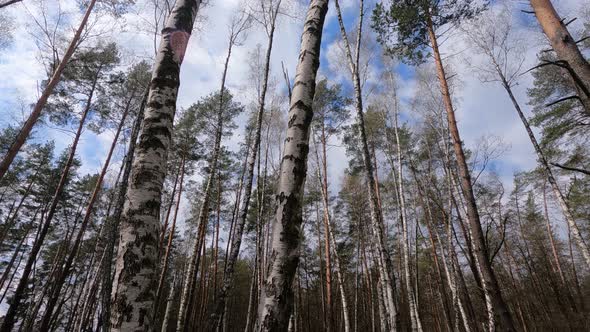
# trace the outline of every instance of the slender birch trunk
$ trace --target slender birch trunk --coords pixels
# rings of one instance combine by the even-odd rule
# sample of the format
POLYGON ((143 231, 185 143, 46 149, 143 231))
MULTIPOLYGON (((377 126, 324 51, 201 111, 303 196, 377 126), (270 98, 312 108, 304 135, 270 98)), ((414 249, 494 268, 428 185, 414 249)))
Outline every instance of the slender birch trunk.
MULTIPOLYGON (((491 305, 495 313, 500 319, 500 325, 506 331, 515 331, 515 326, 511 315, 507 305, 503 297, 495 274, 490 263, 488 249, 485 241, 471 181, 471 178, 463 149, 461 138, 459 133, 446 77, 441 58, 437 40, 430 17, 428 17, 428 32, 435 60, 436 70, 440 85, 448 121, 449 128, 452 139, 461 180, 460 183, 463 195, 465 197, 467 214, 469 220, 471 237, 477 263, 480 268, 484 286, 484 290, 487 289, 487 293, 490 297, 491 305)), ((495 328, 490 320, 488 328, 491 330, 495 328)), ((493 315, 488 318, 493 321, 493 315)))
POLYGON ((152 311, 155 294, 159 232, 161 196, 166 170, 167 155, 171 141, 178 89, 180 68, 188 43, 201 0, 177 0, 162 32, 161 41, 154 65, 147 106, 132 169, 120 226, 120 235, 113 286, 111 328, 116 331, 126 331, 152 329, 152 311))
POLYGON ((234 233, 232 238, 231 247, 224 270, 224 274, 222 284, 214 308, 214 312, 210 319, 211 327, 218 331, 221 329, 226 309, 227 296, 232 287, 234 271, 240 249, 244 228, 247 218, 250 202, 252 190, 255 164, 261 140, 262 122, 264 113, 266 93, 267 93, 270 68, 270 60, 273 44, 277 18, 282 0, 278 0, 274 7, 266 9, 270 11, 270 25, 268 33, 268 41, 265 59, 264 75, 262 83, 262 87, 259 99, 259 107, 256 122, 256 127, 253 145, 247 160, 247 176, 244 189, 244 196, 239 216, 234 227, 234 233))
POLYGON ((60 80, 62 73, 78 46, 81 35, 86 26, 87 22, 97 0, 90 0, 85 13, 68 47, 59 64, 52 75, 42 94, 35 105, 29 117, 20 130, 17 136, 0 163, 0 180, 3 178, 18 152, 22 147, 26 140, 29 136, 34 126, 40 117, 41 113, 54 89, 60 80))
POLYGON ((406 291, 409 305, 412 331, 422 331, 422 326, 417 306, 417 297, 413 288, 412 284, 409 257, 409 248, 408 225, 405 203, 405 195, 403 183, 403 175, 401 146, 398 127, 398 110, 396 106, 394 113, 394 133, 396 142, 398 163, 397 162, 398 169, 397 174, 398 178, 397 185, 398 195, 400 203, 400 214, 402 230, 402 258, 404 271, 406 291))
POLYGON ((101 325, 103 331, 110 332, 111 302, 111 296, 113 276, 112 275, 112 265, 116 241, 119 229, 118 225, 123 212, 126 195, 136 147, 139 134, 144 117, 145 109, 148 97, 149 89, 146 89, 136 117, 133 126, 129 139, 129 146, 124 159, 123 172, 116 197, 117 197, 113 215, 107 219, 107 225, 105 225, 106 240, 105 241, 105 256, 102 269, 101 302, 102 306, 101 325))
POLYGON ((363 0, 360 3, 360 15, 357 39, 356 59, 353 59, 350 44, 346 33, 338 0, 335 0, 335 5, 342 37, 345 45, 345 51, 352 77, 355 94, 355 106, 357 121, 359 128, 359 135, 358 139, 360 143, 366 181, 368 186, 368 190, 370 205, 372 231, 377 241, 370 246, 378 251, 375 256, 379 272, 379 277, 382 283, 385 302, 385 307, 387 311, 389 326, 392 330, 396 330, 398 317, 395 299, 395 285, 393 273, 393 268, 384 238, 383 223, 381 212, 379 209, 374 179, 374 172, 367 142, 367 138, 364 120, 361 88, 359 72, 358 73, 360 48, 362 31, 363 5, 363 0))
POLYGON ((587 265, 590 266, 590 250, 583 237, 564 196, 561 190, 545 156, 533 132, 532 131, 529 123, 513 93, 511 86, 503 74, 499 66, 496 63, 495 69, 501 80, 503 86, 510 98, 523 124, 537 155, 538 161, 544 172, 562 211, 567 223, 571 230, 574 239, 587 265))
POLYGON ((563 19, 560 18, 550 0, 530 0, 534 13, 558 58, 565 63, 566 68, 571 76, 581 102, 587 114, 590 115, 590 65, 578 47, 576 42, 567 29, 563 19))
POLYGON ((306 175, 310 128, 313 115, 312 108, 317 71, 319 67, 322 32, 328 8, 328 0, 312 0, 307 13, 301 40, 301 48, 290 105, 288 128, 285 141, 276 199, 276 211, 272 234, 272 250, 269 263, 269 270, 262 288, 258 311, 257 331, 288 331, 289 317, 293 308, 293 294, 292 285, 296 272, 299 259, 299 250, 301 242, 302 204, 303 192, 306 175))

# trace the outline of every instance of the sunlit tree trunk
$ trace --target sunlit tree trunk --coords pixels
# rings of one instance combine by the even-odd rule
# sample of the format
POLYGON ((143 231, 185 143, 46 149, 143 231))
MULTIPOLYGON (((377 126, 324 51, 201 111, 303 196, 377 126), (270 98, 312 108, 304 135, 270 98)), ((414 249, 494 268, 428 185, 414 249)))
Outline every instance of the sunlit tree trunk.
MULTIPOLYGON (((500 325, 506 331, 514 331, 515 329, 513 320, 506 303, 502 296, 501 290, 495 274, 490 263, 488 250, 482 229, 479 215, 471 181, 471 176, 469 171, 457 125, 446 76, 439 50, 437 40, 430 17, 428 17, 428 32, 435 60, 436 71, 440 84, 454 150, 461 181, 460 182, 462 192, 466 202, 466 209, 470 227, 471 238, 474 252, 474 257, 480 270, 483 281, 484 294, 489 297, 489 305, 500 319, 500 325)), ((494 314, 490 311, 489 316, 488 329, 492 330, 495 329, 495 322, 494 314)))
POLYGON ((585 109, 585 111, 590 117, 590 65, 581 52, 577 45, 577 41, 575 41, 567 29, 563 19, 560 18, 550 0, 530 0, 534 13, 558 58, 565 63, 571 76, 579 97, 585 109))
POLYGON ((276 199, 276 210, 272 230, 272 246, 267 276, 262 288, 258 311, 257 331, 287 331, 289 323, 289 317, 293 308, 293 296, 292 285, 296 272, 299 259, 299 250, 301 242, 302 202, 304 185, 306 176, 310 129, 313 113, 312 107, 315 90, 316 73, 319 67, 322 32, 328 7, 328 0, 313 0, 310 4, 304 25, 301 41, 301 47, 290 104, 288 127, 284 147, 276 199))
POLYGON ((146 330, 152 328, 152 311, 156 285, 157 258, 159 234, 161 196, 166 170, 167 156, 171 141, 178 89, 180 68, 193 27, 201 0, 177 0, 162 32, 161 41, 153 69, 147 106, 130 177, 123 213, 120 224, 120 233, 113 285, 111 328, 116 331, 146 330))

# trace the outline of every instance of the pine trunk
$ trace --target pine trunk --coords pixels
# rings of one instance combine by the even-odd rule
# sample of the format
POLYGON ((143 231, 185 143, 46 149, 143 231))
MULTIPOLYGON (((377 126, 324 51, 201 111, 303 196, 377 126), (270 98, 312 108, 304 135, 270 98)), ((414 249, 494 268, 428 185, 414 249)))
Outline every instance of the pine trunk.
POLYGON ((29 136, 34 126, 40 117, 41 113, 54 89, 61 77, 62 73, 78 46, 81 35, 85 28, 90 15, 97 0, 90 0, 84 16, 77 29, 74 36, 71 41, 59 64, 52 75, 42 94, 35 105, 29 117, 19 132, 0 164, 0 180, 2 179, 19 151, 29 136))
POLYGON ((583 105, 586 113, 590 116, 590 65, 583 55, 578 47, 576 42, 567 29, 563 19, 560 18, 550 0, 530 0, 530 3, 539 22, 553 49, 556 52, 558 59, 564 62, 571 76, 581 102, 583 105))
MULTIPOLYGON (((490 301, 491 306, 500 319, 500 324, 504 331, 515 331, 515 326, 507 305, 502 296, 499 284, 497 280, 489 259, 489 255, 482 228, 471 181, 471 178, 463 149, 461 140, 458 129, 450 94, 441 58, 435 33, 429 17, 428 27, 428 31, 435 60, 437 74, 440 84, 448 120, 449 127, 461 180, 460 183, 462 191, 466 201, 466 208, 470 226, 471 238, 476 261, 481 271, 480 271, 483 281, 484 292, 491 297, 485 301, 490 301)), ((495 329, 494 324, 490 321, 488 328, 491 330, 495 329)), ((493 320, 493 313, 490 319, 493 320)))

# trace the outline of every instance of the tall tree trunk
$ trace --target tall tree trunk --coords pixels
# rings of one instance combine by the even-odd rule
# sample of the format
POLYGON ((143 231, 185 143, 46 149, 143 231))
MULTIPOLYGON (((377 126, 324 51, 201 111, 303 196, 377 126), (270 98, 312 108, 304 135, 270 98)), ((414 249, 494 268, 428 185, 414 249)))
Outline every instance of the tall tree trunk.
POLYGON ((221 328, 228 294, 233 284, 233 276, 236 262, 239 254, 243 233, 244 227, 246 223, 250 202, 253 183, 255 163, 261 140, 262 123, 265 105, 265 99, 268 87, 268 83, 270 68, 270 59, 271 55, 277 18, 282 0, 278 0, 274 8, 270 9, 271 16, 269 24, 270 28, 265 59, 264 75, 262 85, 256 122, 256 128, 253 147, 248 157, 247 166, 247 176, 244 189, 244 196, 239 217, 235 226, 231 247, 225 268, 221 288, 214 306, 215 311, 212 315, 210 321, 211 327, 219 331, 221 328))
POLYGON ((213 272, 213 292, 214 298, 217 298, 217 293, 218 289, 217 285, 218 281, 218 266, 219 242, 220 228, 221 206, 222 187, 221 184, 221 174, 218 170, 217 177, 217 209, 216 214, 215 237, 215 243, 213 255, 213 265, 214 263, 213 272))
POLYGON ((302 202, 304 186, 306 175, 310 128, 313 115, 312 105, 315 92, 315 82, 320 59, 320 48, 323 28, 328 6, 328 0, 311 0, 307 14, 301 40, 301 48, 290 105, 288 126, 282 159, 276 199, 276 210, 272 233, 272 250, 269 263, 269 270, 262 288, 258 311, 257 331, 287 331, 289 323, 289 317, 293 308, 293 296, 292 285, 296 272, 299 259, 299 250, 301 242, 302 202))
POLYGON ((25 266, 21 274, 21 277, 12 299, 11 304, 7 311, 0 328, 0 332, 10 332, 14 327, 16 315, 19 309, 22 300, 25 295, 26 287, 28 283, 30 273, 49 230, 50 225, 56 211, 69 175, 70 170, 74 160, 77 147, 86 119, 91 107, 92 98, 95 90, 97 79, 95 78, 93 85, 87 99, 86 104, 79 123, 77 131, 59 181, 54 193, 50 206, 45 219, 42 224, 39 234, 33 245, 25 266))
POLYGON ((417 307, 417 296, 412 286, 412 283, 410 267, 408 227, 408 223, 405 204, 405 195, 403 183, 403 176, 402 157, 398 126, 398 109, 395 107, 394 116, 394 133, 396 142, 397 154, 397 164, 398 168, 397 173, 398 178, 397 185, 398 195, 400 203, 400 214, 402 230, 402 235, 401 239, 402 243, 402 257, 404 273, 404 278, 409 305, 412 331, 422 331, 422 326, 417 307))
MULTIPOLYGON (((325 250, 329 252, 331 250, 334 254, 334 259, 337 281, 340 292, 343 310, 344 332, 350 332, 350 323, 348 310, 348 306, 343 275, 340 263, 340 258, 336 249, 336 244, 333 232, 331 226, 331 218, 329 208, 329 194, 327 177, 327 151, 326 147, 327 143, 327 138, 325 132, 325 125, 322 121, 322 135, 321 139, 322 151, 322 162, 320 167, 317 145, 316 146, 316 157, 318 173, 318 180, 321 184, 321 191, 324 210, 324 225, 326 236, 326 246, 325 250)), ((336 326, 333 323, 332 328, 336 330, 336 326)))
MULTIPOLYGON (((327 317, 326 321, 327 325, 327 331, 329 332, 336 329, 333 308, 332 284, 331 269, 332 271, 329 226, 330 221, 329 212, 328 193, 327 176, 326 143, 325 126, 322 121, 321 129, 322 127, 322 137, 321 137, 323 153, 322 161, 323 177, 319 174, 319 180, 321 184, 322 200, 324 209, 324 247, 326 263, 325 269, 326 273, 326 293, 327 317)), ((320 169, 319 161, 318 164, 318 173, 320 169)))
POLYGON ((167 332, 168 330, 168 325, 170 324, 172 313, 172 309, 175 291, 176 291, 176 284, 177 278, 176 274, 175 274, 172 281, 170 290, 166 300, 166 308, 162 326, 161 331, 162 332, 167 332))
POLYGON ((152 311, 155 294, 159 232, 161 196, 166 170, 167 157, 172 135, 174 114, 179 84, 179 76, 180 68, 201 0, 178 0, 168 18, 162 36, 154 66, 145 116, 134 160, 120 227, 120 236, 113 287, 111 327, 116 331, 144 330, 152 327, 152 311))
POLYGON ((352 77, 355 94, 355 105, 356 115, 359 133, 358 138, 363 160, 365 179, 367 183, 370 204, 371 224, 373 234, 377 240, 375 243, 371 242, 371 248, 375 248, 377 252, 375 256, 380 279, 383 287, 383 294, 385 301, 385 306, 388 317, 386 318, 389 323, 388 329, 396 330, 398 317, 395 299, 395 283, 393 273, 393 267, 385 241, 382 216, 378 204, 374 179, 374 173, 368 146, 363 110, 361 86, 359 72, 359 56, 362 31, 363 5, 363 0, 360 3, 360 11, 359 28, 357 32, 357 40, 356 59, 353 60, 352 53, 344 25, 338 0, 336 0, 335 5, 342 37, 345 45, 345 51, 352 77))
MULTIPOLYGON (((487 247, 482 229, 469 171, 457 125, 448 85, 439 50, 437 40, 430 17, 428 17, 428 31, 435 60, 437 74, 440 84, 450 132, 453 142, 453 146, 461 179, 460 183, 462 191, 466 201, 466 208, 469 221, 472 243, 476 259, 481 270, 481 275, 483 280, 484 288, 489 294, 493 310, 500 319, 500 324, 504 331, 515 331, 515 326, 507 305, 502 296, 499 284, 492 268, 487 247)), ((495 326, 487 326, 490 330, 495 329, 495 326)))
POLYGON ((90 0, 85 13, 68 47, 59 64, 52 75, 42 94, 35 105, 29 117, 20 130, 17 136, 0 163, 0 180, 3 178, 18 152, 29 136, 40 115, 55 87, 58 83, 61 77, 63 71, 78 46, 81 35, 86 26, 87 22, 97 0, 90 0))
POLYGON ((102 330, 106 332, 110 331, 112 276, 112 265, 116 241, 119 228, 118 226, 123 212, 126 195, 136 147, 139 134, 143 120, 149 92, 149 89, 146 89, 136 117, 133 126, 129 139, 129 146, 124 159, 123 172, 116 197, 115 207, 113 215, 107 219, 107 225, 105 225, 105 232, 106 236, 105 245, 105 256, 102 269, 101 302, 102 306, 101 323, 102 330))
POLYGON ((68 276, 75 259, 78 255, 78 251, 87 227, 92 215, 94 205, 98 198, 102 187, 102 183, 109 166, 112 155, 117 144, 120 133, 123 127, 132 101, 134 97, 132 94, 128 101, 125 109, 120 121, 116 132, 100 174, 97 180, 91 197, 87 205, 83 219, 79 230, 72 247, 69 251, 65 264, 55 281, 53 291, 48 301, 46 311, 41 321, 40 329, 44 331, 49 329, 49 325, 53 314, 53 310, 55 307, 61 292, 62 287, 68 276))
MULTIPOLYGON (((199 214, 199 232, 204 234, 205 227, 208 217, 210 201, 210 194, 213 186, 214 176, 217 171, 217 165, 221 147, 221 141, 223 133, 223 101, 225 89, 226 76, 232 49, 235 41, 230 38, 230 41, 223 71, 221 83, 219 102, 217 113, 217 125, 213 156, 210 162, 209 167, 211 173, 209 174, 204 194, 203 202, 199 214)), ((196 275, 199 262, 197 258, 200 249, 202 237, 200 233, 196 240, 188 267, 187 274, 182 291, 180 306, 179 310, 177 332, 184 332, 186 325, 186 318, 189 305, 191 288, 196 275)))
POLYGON ((529 123, 513 93, 509 83, 502 73, 501 69, 496 64, 496 70, 501 79, 502 84, 509 96, 525 128, 537 155, 538 161, 544 172, 562 211, 567 223, 571 230, 574 239, 588 266, 590 266, 590 251, 582 236, 579 228, 573 216, 565 198, 560 188, 545 156, 535 136, 530 127, 529 123))
POLYGON ((558 58, 565 63, 571 76, 581 102, 588 116, 590 116, 590 65, 577 46, 577 44, 567 29, 563 19, 560 18, 550 0, 530 0, 534 13, 558 58))

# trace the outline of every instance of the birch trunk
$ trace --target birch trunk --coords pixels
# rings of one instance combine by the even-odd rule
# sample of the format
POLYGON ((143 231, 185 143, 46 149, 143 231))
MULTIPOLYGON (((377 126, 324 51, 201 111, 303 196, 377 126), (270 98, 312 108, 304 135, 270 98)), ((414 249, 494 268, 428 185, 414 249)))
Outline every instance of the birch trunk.
POLYGON ((544 172, 556 198, 567 223, 571 230, 571 233, 587 265, 590 266, 590 250, 583 237, 564 196, 560 188, 545 156, 533 132, 532 131, 529 123, 513 93, 510 84, 504 76, 500 68, 496 64, 496 70, 502 82, 504 88, 508 94, 525 128, 537 155, 538 161, 544 172))
POLYGON ((394 133, 396 142, 397 158, 398 158, 397 165, 398 169, 397 174, 398 178, 397 185, 398 195, 400 203, 400 212, 402 231, 402 257, 405 280, 406 291, 410 310, 411 325, 412 331, 422 331, 422 326, 417 306, 417 297, 412 286, 411 273, 410 268, 408 227, 408 223, 405 204, 405 196, 403 180, 402 157, 398 126, 398 109, 395 107, 394 116, 394 133))
POLYGON ((97 0, 90 0, 85 13, 67 49, 55 71, 52 75, 42 94, 35 105, 29 117, 19 132, 17 136, 0 163, 0 180, 3 178, 18 152, 29 136, 34 126, 40 117, 42 111, 46 104, 49 97, 60 80, 62 73, 78 46, 80 38, 95 4, 97 0))
POLYGON ((185 327, 185 322, 189 305, 192 284, 199 263, 197 258, 201 243, 201 232, 203 234, 208 217, 210 201, 210 195, 212 188, 220 151, 223 132, 223 100, 225 89, 226 76, 232 49, 236 40, 232 40, 233 33, 231 34, 222 77, 221 84, 217 123, 216 135, 214 145, 214 153, 209 165, 210 172, 207 182, 204 194, 203 202, 199 214, 199 235, 195 243, 192 254, 183 288, 182 293, 179 311, 177 331, 182 332, 185 327))
POLYGON ((256 128, 253 145, 247 160, 247 176, 244 189, 244 196, 239 216, 234 227, 234 232, 231 243, 231 248, 229 252, 221 286, 214 308, 215 310, 210 319, 211 327, 219 331, 222 327, 226 308, 227 297, 233 283, 233 275, 241 244, 245 224, 246 224, 250 202, 253 183, 255 163, 261 140, 262 122, 264 113, 266 92, 267 93, 270 68, 270 57, 271 55, 277 18, 282 0, 278 1, 271 10, 270 25, 270 30, 268 36, 268 42, 265 59, 264 77, 263 79, 256 122, 256 128))
POLYGON ((310 128, 313 115, 312 108, 317 71, 319 67, 322 32, 328 8, 328 0, 312 0, 309 6, 301 39, 301 48, 290 105, 288 126, 283 153, 276 199, 276 212, 272 232, 272 246, 267 276, 262 288, 258 311, 257 331, 288 331, 289 317, 292 312, 294 299, 292 285, 297 269, 301 239, 302 207, 303 192, 306 175, 310 128))
POLYGON ((335 0, 335 5, 342 37, 345 45, 345 51, 352 77, 355 94, 355 106, 357 121, 359 128, 359 135, 358 139, 361 147, 361 152, 363 159, 365 177, 368 187, 368 191, 370 204, 371 222, 372 231, 377 240, 376 242, 371 244, 371 248, 375 248, 377 252, 375 256, 380 278, 383 288, 383 296, 385 300, 385 307, 388 316, 387 320, 391 329, 396 331, 398 316, 395 301, 395 289, 392 265, 384 238, 383 223, 376 193, 376 185, 374 181, 374 173, 368 146, 364 122, 362 98, 360 79, 358 70, 359 64, 359 54, 362 31, 363 5, 363 0, 360 3, 360 15, 357 44, 356 60, 353 60, 352 53, 344 25, 338 0, 335 0))
POLYGON ((150 90, 146 89, 129 138, 129 146, 124 160, 123 171, 118 192, 114 213, 107 221, 108 223, 105 227, 107 237, 105 243, 105 257, 103 261, 101 293, 102 312, 100 324, 104 332, 109 332, 110 328, 112 279, 112 265, 116 240, 119 229, 118 225, 123 211, 125 199, 137 141, 143 120, 149 91, 150 90))
MULTIPOLYGON (((466 201, 466 207, 470 228, 471 238, 476 261, 481 271, 480 271, 483 281, 483 286, 490 298, 491 306, 500 319, 500 324, 504 331, 515 331, 515 326, 507 305, 503 298, 499 285, 489 259, 489 255, 483 232, 471 181, 471 178, 462 145, 462 143, 458 129, 449 89, 438 46, 437 39, 429 16, 428 19, 428 32, 433 52, 438 79, 440 84, 450 132, 452 140, 460 176, 460 183, 463 195, 466 201)), ((495 326, 487 326, 490 330, 495 329, 495 326)), ((489 319, 494 319, 493 314, 489 319)))
POLYGON ((565 63, 571 76, 581 102, 588 116, 590 113, 590 65, 583 55, 578 47, 576 42, 570 34, 566 27, 564 20, 560 18, 550 0, 530 0, 534 13, 558 58, 565 63))
POLYGON ((166 170, 166 162, 172 134, 176 100, 178 91, 180 67, 184 56, 201 0, 178 0, 168 18, 162 36, 152 75, 147 106, 132 169, 120 226, 120 233, 113 287, 111 327, 116 331, 143 331, 152 327, 152 312, 156 279, 161 197, 166 170))

